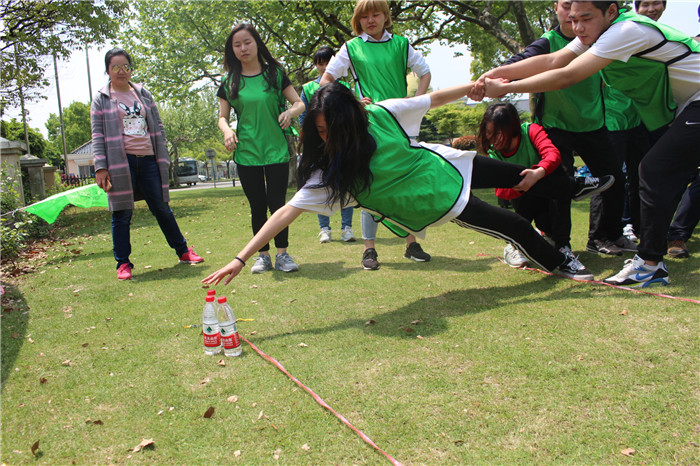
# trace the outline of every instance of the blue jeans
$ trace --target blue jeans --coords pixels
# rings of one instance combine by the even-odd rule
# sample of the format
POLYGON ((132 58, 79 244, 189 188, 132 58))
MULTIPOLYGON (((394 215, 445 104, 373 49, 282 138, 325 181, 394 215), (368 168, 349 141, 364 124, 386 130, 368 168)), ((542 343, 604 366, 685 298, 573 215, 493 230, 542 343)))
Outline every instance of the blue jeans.
MULTIPOLYGON (((352 228, 353 207, 349 206, 341 209, 341 224, 342 228, 348 227, 352 228)), ((328 216, 320 215, 319 213, 318 217, 319 225, 321 229, 326 228, 331 229, 330 224, 330 219, 328 216)))
POLYGON ((375 240, 376 238, 378 228, 378 224, 370 214, 362 209, 361 216, 361 228, 362 236, 363 240, 375 240))
MULTIPOLYGON (((156 219, 170 247, 174 249, 178 257, 188 251, 187 243, 180 230, 168 203, 163 201, 160 173, 154 156, 138 157, 127 154, 131 177, 132 187, 134 191, 138 190, 147 203, 149 209, 156 219)), ((129 257, 131 252, 130 235, 130 226, 133 210, 113 211, 112 216, 112 232, 114 257, 117 262, 117 269, 122 263, 127 263, 132 267, 129 257)))

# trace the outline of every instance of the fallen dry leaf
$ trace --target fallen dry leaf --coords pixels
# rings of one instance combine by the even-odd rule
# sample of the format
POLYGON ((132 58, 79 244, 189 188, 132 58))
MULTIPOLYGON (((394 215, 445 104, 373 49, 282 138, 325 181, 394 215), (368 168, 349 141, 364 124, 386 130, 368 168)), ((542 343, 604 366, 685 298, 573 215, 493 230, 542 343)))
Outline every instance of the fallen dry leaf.
POLYGON ((200 385, 204 385, 210 382, 210 379, 208 378, 206 378, 201 381, 200 380, 200 385))
POLYGON ((86 347, 90 344, 88 343, 84 343, 80 346, 85 347, 86 347))
POLYGON ((145 268, 143 269, 149 269, 153 267, 151 265, 147 265, 143 267, 145 268))
POLYGON ((367 326, 371 325, 376 324, 376 321, 374 320, 369 320, 365 322, 366 327, 367 326))
POLYGON ((626 310, 622 310, 620 313, 620 315, 627 315, 628 313, 628 311, 626 310))
POLYGON ((420 335, 417 335, 417 338, 420 339, 426 339, 420 335))
POLYGON ((228 402, 235 403, 238 401, 238 396, 234 395, 227 398, 227 400, 228 402))
POLYGON ((241 451, 239 450, 235 450, 237 451, 233 451, 235 452, 233 453, 235 457, 240 457, 241 455, 241 451))
POLYGON ((278 460, 279 460, 280 456, 280 455, 282 452, 282 450, 280 449, 273 451, 273 459, 278 460))
POLYGON ((308 347, 308 345, 302 342, 303 343, 299 343, 298 346, 301 347, 308 347))
POLYGON ((307 444, 303 444, 301 448, 306 451, 308 451, 312 448, 307 444))
POLYGON ((204 414, 203 417, 208 419, 212 417, 215 411, 215 408, 210 406, 204 414))
POLYGON ((142 441, 135 447, 131 450, 134 453, 141 451, 144 448, 155 445, 153 439, 142 439, 142 441))
POLYGON ((422 322, 422 320, 414 320, 410 322, 412 323, 410 324, 414 325, 421 324, 422 322))
POLYGON ((414 333, 415 331, 415 330, 409 327, 410 328, 405 328, 405 331, 408 333, 414 333))
POLYGON ((12 338, 15 339, 19 338, 19 336, 20 336, 18 332, 13 332, 12 334, 12 338))
POLYGON ((226 366, 225 360, 221 359, 217 362, 217 365, 222 366, 226 366))
POLYGON ((257 334, 259 332, 255 331, 251 331, 253 332, 250 332, 251 337, 252 336, 257 334))
POLYGON ((41 377, 40 380, 40 384, 44 384, 47 383, 47 379, 43 377, 41 377))
POLYGON ((156 414, 158 415, 160 415, 165 411, 161 410, 156 414))
POLYGON ((622 450, 621 453, 626 456, 633 456, 636 452, 635 450, 631 448, 629 448, 622 450))
POLYGON ((31 453, 35 456, 36 456, 40 441, 38 439, 31 447, 31 453))
POLYGON ((261 410, 258 416, 257 420, 260 420, 263 416, 263 410, 261 410))
POLYGON ((64 361, 61 364, 65 366, 69 366, 71 365, 71 361, 69 359, 64 361))

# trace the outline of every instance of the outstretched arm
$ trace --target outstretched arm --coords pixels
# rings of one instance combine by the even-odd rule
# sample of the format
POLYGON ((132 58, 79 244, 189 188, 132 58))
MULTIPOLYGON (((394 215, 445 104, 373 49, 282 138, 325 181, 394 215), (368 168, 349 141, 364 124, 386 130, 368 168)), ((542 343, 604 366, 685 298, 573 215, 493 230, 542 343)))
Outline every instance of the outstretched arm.
POLYGON ((335 81, 335 79, 332 75, 327 72, 325 72, 322 77, 319 84, 320 84, 321 87, 324 86, 324 85, 335 81))
POLYGON ((451 87, 434 91, 429 94, 431 98, 431 104, 430 108, 435 108, 455 101, 467 95, 475 84, 471 81, 470 83, 451 87))
POLYGON ((598 57, 589 52, 585 52, 572 61, 565 67, 548 71, 514 82, 508 82, 497 79, 486 79, 486 97, 498 97, 510 93, 528 93, 552 91, 566 88, 585 79, 601 70, 614 60, 598 57))
MULTIPOLYGON (((277 234, 292 223, 303 211, 303 210, 288 204, 279 209, 270 217, 259 231, 239 253, 236 257, 246 261, 277 234)), ((232 279, 240 273, 243 267, 243 263, 239 259, 234 259, 229 263, 201 281, 206 284, 218 284, 224 277, 228 276, 223 284, 228 284, 232 279)))

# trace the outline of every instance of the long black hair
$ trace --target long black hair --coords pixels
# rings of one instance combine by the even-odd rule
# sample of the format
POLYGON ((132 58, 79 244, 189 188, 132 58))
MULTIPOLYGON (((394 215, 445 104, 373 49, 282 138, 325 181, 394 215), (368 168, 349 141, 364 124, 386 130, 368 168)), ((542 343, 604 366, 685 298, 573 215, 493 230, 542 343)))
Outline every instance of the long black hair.
POLYGON ((262 40, 255 27, 248 23, 242 23, 234 26, 226 41, 224 57, 224 68, 227 73, 227 77, 229 84, 228 95, 229 99, 236 99, 240 90, 240 83, 242 68, 242 64, 235 55, 233 48, 232 41, 235 34, 243 30, 248 31, 256 42, 257 48, 257 58, 262 67, 262 73, 267 85, 265 89, 269 90, 273 89, 280 90, 280 85, 278 82, 278 73, 283 71, 283 67, 272 55, 262 40))
POLYGON ((298 184, 301 189, 315 170, 322 170, 321 183, 317 187, 326 187, 330 192, 328 206, 341 201, 341 207, 345 207, 347 194, 356 196, 370 188, 372 177, 369 165, 370 160, 376 149, 376 142, 369 132, 369 121, 365 109, 348 88, 334 81, 322 87, 314 95, 307 110, 307 115, 302 126, 299 146, 303 149, 298 171, 298 184), (316 127, 316 117, 323 114, 326 122, 326 143, 320 138, 316 127))
POLYGON ((486 136, 486 127, 487 123, 492 122, 495 130, 501 132, 506 141, 511 141, 520 134, 521 121, 516 108, 511 103, 495 103, 487 108, 480 124, 477 138, 477 142, 482 152, 486 155, 492 144, 486 136))

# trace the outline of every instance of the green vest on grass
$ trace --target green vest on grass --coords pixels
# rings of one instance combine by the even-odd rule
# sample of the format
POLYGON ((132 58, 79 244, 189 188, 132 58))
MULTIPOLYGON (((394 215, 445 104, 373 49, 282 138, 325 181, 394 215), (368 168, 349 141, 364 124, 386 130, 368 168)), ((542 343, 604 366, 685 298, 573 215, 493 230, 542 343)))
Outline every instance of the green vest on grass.
MULTIPOLYGON (((603 106, 601 77, 599 72, 565 89, 536 94, 536 106, 543 110, 536 112, 535 122, 546 128, 557 128, 573 132, 588 132, 597 130, 603 127, 605 123, 604 104, 603 106)), ((554 30, 549 30, 541 36, 549 41, 550 47, 550 53, 557 51, 566 47, 572 41, 554 30)))
POLYGON ((519 146, 514 154, 508 157, 504 156, 500 151, 493 149, 488 149, 488 156, 491 158, 508 162, 524 166, 530 168, 541 161, 541 156, 532 143, 528 133, 531 123, 523 123, 521 126, 519 146))
MULTIPOLYGON (((281 112, 280 107, 280 101, 284 98, 281 90, 268 90, 265 79, 262 73, 253 77, 241 76, 238 96, 234 99, 228 98, 229 103, 236 113, 238 123, 236 133, 238 141, 234 154, 234 161, 238 164, 246 166, 258 166, 289 162, 288 145, 283 131, 280 127, 278 119, 281 112)), ((282 81, 282 70, 278 70, 278 86, 282 81)), ((228 93, 228 75, 223 81, 228 93)))
POLYGON ((637 53, 629 59, 627 63, 616 60, 602 70, 603 78, 607 84, 621 91, 634 102, 639 111, 641 119, 647 128, 652 131, 669 124, 674 119, 677 106, 672 95, 668 73, 667 66, 678 61, 694 53, 700 53, 700 44, 689 36, 666 25, 654 21, 644 16, 623 10, 613 24, 627 20, 646 25, 657 30, 664 36, 665 40, 651 49, 637 53), (644 58, 645 53, 656 49, 665 42, 674 42, 685 45, 687 49, 684 53, 666 62, 661 62, 644 58))
POLYGON ((381 215, 382 222, 399 236, 405 237, 407 233, 403 228, 418 232, 437 221, 450 211, 459 198, 464 182, 463 178, 457 169, 440 155, 422 147, 411 147, 409 138, 390 112, 378 105, 368 105, 369 131, 378 145, 370 161, 370 169, 373 177, 369 189, 357 194, 357 189, 351 189, 352 194, 361 206, 374 213, 381 215))
POLYGON ((351 63, 356 75, 358 96, 371 98, 374 103, 391 98, 403 98, 407 96, 407 79, 408 41, 405 37, 394 35, 389 41, 380 42, 364 41, 361 37, 357 37, 347 42, 346 46, 351 63))

